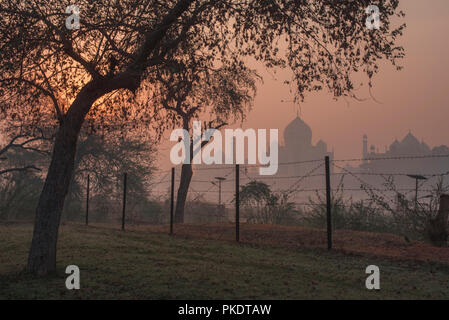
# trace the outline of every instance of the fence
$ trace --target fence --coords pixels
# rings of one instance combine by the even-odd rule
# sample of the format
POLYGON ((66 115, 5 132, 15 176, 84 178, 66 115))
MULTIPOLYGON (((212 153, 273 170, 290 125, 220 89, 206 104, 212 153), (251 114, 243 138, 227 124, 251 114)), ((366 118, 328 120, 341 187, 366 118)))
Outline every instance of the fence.
MULTIPOLYGON (((273 176, 259 176, 259 165, 197 165, 193 167, 193 174, 185 207, 184 225, 172 223, 176 213, 177 193, 180 183, 181 167, 155 173, 141 191, 135 182, 139 173, 124 173, 101 184, 93 174, 76 176, 79 187, 76 194, 69 194, 65 204, 71 203, 70 211, 64 210, 63 221, 75 221, 89 225, 102 224, 123 230, 139 227, 151 227, 167 233, 181 233, 192 227, 192 233, 231 240, 247 241, 250 234, 263 238, 276 237, 280 239, 291 230, 299 233, 299 227, 319 228, 319 243, 330 248, 342 239, 344 230, 393 233, 409 238, 422 237, 427 222, 437 214, 440 194, 448 193, 449 154, 420 156, 376 157, 361 159, 315 159, 278 163, 278 173, 273 176), (257 197, 257 187, 265 193, 265 197, 257 197), (264 225, 265 231, 259 225, 264 225)), ((39 187, 25 189, 26 182, 21 182, 13 191, 7 183, 0 204, 0 219, 6 220, 33 219, 35 204, 30 200, 30 189, 34 200, 38 199, 39 187), (13 207, 15 211, 11 214, 1 214, 13 207), (16 189, 14 197, 6 197, 16 189)))
MULTIPOLYGON (((336 160, 328 158, 284 163, 279 164, 279 173, 274 176, 261 176, 257 174, 258 165, 243 165, 203 166, 195 167, 189 190, 190 197, 186 204, 186 223, 206 226, 213 222, 234 223, 235 241, 241 241, 241 224, 247 226, 258 222, 287 225, 305 225, 327 229, 327 248, 332 249, 333 231, 343 229, 366 231, 394 232, 406 236, 414 228, 421 228, 419 219, 427 219, 436 212, 439 196, 449 189, 443 178, 449 175, 448 155, 430 155, 336 160), (256 181, 267 186, 274 202, 258 204, 247 200, 248 194, 243 192, 248 184, 256 181), (254 213, 257 209, 267 215, 283 215, 277 220, 269 217, 255 218, 254 213), (433 172, 422 172, 421 168, 433 169, 433 172), (419 193, 428 193, 420 198, 419 193), (212 204, 218 198, 218 204, 212 204), (259 206, 255 209, 251 204, 259 206), (409 222, 411 227, 405 227, 409 222)), ((162 218, 158 223, 169 226, 168 233, 173 234, 179 226, 174 224, 174 212, 177 186, 180 181, 179 167, 162 173, 151 186, 151 195, 162 203, 162 212, 169 212, 168 219, 162 218)), ((127 175, 123 174, 122 229, 125 230, 125 220, 135 224, 145 224, 141 219, 131 220, 126 208, 126 192, 127 175)), ((86 224, 89 224, 89 177, 87 177, 86 196, 86 224)), ((232 228, 227 225, 227 233, 232 228)))

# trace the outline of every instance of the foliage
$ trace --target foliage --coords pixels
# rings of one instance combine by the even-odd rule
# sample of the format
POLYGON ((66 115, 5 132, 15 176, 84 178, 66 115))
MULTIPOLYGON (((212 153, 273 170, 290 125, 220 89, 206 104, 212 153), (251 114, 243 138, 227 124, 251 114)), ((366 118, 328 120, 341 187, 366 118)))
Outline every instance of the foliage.
POLYGON ((120 126, 122 131, 142 124, 165 128, 159 123, 152 123, 157 113, 158 103, 148 98, 148 93, 157 82, 157 75, 166 65, 167 60, 193 55, 203 60, 206 67, 235 70, 248 64, 248 57, 252 57, 269 67, 290 67, 294 75, 297 97, 302 99, 306 92, 327 88, 336 97, 353 96, 354 80, 356 73, 365 73, 370 87, 382 60, 388 61, 399 69, 397 62, 405 53, 396 43, 405 26, 393 27, 393 17, 404 15, 398 10, 399 0, 353 1, 316 0, 310 1, 260 1, 186 0, 123 0, 80 0, 76 3, 84 12, 79 29, 70 30, 65 26, 67 0, 16 1, 0 0, 0 112, 3 117, 24 122, 39 123, 40 119, 51 118, 60 125, 55 140, 51 162, 36 211, 36 221, 27 269, 33 273, 42 275, 55 271, 57 239, 60 218, 73 172, 78 135, 86 122, 94 131, 101 127, 120 126), (365 26, 367 4, 378 5, 382 20, 381 29, 373 31, 365 26), (281 41, 285 43, 287 49, 280 51, 281 41))
POLYGON ((47 162, 47 157, 50 153, 51 138, 47 136, 42 132, 35 135, 31 134, 22 126, 17 127, 14 123, 0 122, 0 127, 5 135, 0 135, 0 139, 4 140, 7 142, 0 147, 0 176, 15 172, 25 172, 40 171, 49 164, 47 162))
POLYGON ((70 186, 65 208, 65 218, 72 220, 81 220, 84 215, 83 209, 86 196, 87 174, 90 178, 90 191, 92 215, 93 220, 104 221, 121 216, 121 200, 123 196, 123 185, 124 173, 127 173, 127 212, 131 220, 138 220, 143 209, 137 209, 148 201, 148 195, 150 191, 151 176, 153 172, 153 162, 155 158, 155 146, 154 142, 134 133, 125 136, 116 131, 114 135, 109 133, 105 135, 95 134, 86 134, 82 136, 78 145, 75 163, 74 176, 70 186))
POLYGON ((431 186, 430 193, 424 198, 420 199, 407 199, 406 195, 398 191, 393 177, 385 177, 384 186, 390 191, 395 193, 396 197, 393 201, 385 196, 385 194, 377 192, 369 188, 369 186, 363 186, 370 199, 387 212, 393 217, 396 227, 402 234, 423 239, 429 238, 427 232, 429 228, 431 220, 435 218, 438 212, 440 197, 449 191, 449 185, 445 184, 443 176, 440 176, 434 185, 431 186), (423 199, 425 199, 429 202, 424 203, 423 199))
MULTIPOLYGON (((374 202, 361 200, 355 201, 351 198, 345 199, 343 192, 333 192, 331 199, 331 214, 332 228, 335 230, 341 229, 374 232, 397 233, 393 219, 390 215, 386 214, 384 210, 376 206, 374 202)), ((327 224, 327 207, 326 198, 324 194, 317 192, 316 199, 309 198, 309 201, 307 205, 308 209, 304 215, 304 222, 309 225, 321 228, 326 228, 327 224)))
POLYGON ((10 220, 25 219, 32 220, 34 216, 34 207, 37 203, 43 183, 41 168, 45 168, 48 164, 49 144, 49 139, 42 135, 34 136, 26 134, 19 128, 7 125, 8 133, 4 138, 7 142, 0 149, 0 220, 10 220))
POLYGON ((43 183, 42 178, 35 174, 22 172, 18 172, 16 173, 12 173, 0 180, 0 220, 33 220, 35 207, 36 206, 43 183))
MULTIPOLYGON (((332 228, 338 229, 356 230, 374 232, 385 232, 398 234, 407 238, 424 239, 429 239, 429 229, 431 221, 435 219, 439 210, 440 196, 449 192, 449 186, 444 183, 444 177, 439 177, 436 183, 432 186, 429 194, 417 201, 417 208, 415 204, 415 199, 407 199, 406 195, 398 191, 393 176, 385 176, 383 186, 387 191, 396 195, 394 199, 388 196, 385 191, 378 190, 367 184, 363 184, 361 187, 369 197, 367 200, 355 200, 351 198, 345 198, 344 192, 343 175, 338 186, 332 193, 331 200, 332 228)), ((310 198, 307 205, 308 209, 304 217, 305 223, 317 227, 326 227, 327 223, 326 217, 327 207, 325 194, 317 192, 315 198, 310 198)))
MULTIPOLYGON (((379 69, 378 64, 382 58, 396 66, 404 51, 396 43, 405 26, 394 27, 393 17, 404 15, 398 8, 399 0, 347 1, 274 1, 170 0, 162 2, 155 0, 98 1, 80 0, 76 3, 81 10, 81 29, 68 30, 65 25, 67 2, 62 0, 18 1, 2 1, 0 3, 0 41, 1 45, 0 86, 3 105, 1 110, 5 116, 39 123, 39 119, 52 117, 62 124, 65 115, 72 116, 88 113, 92 125, 100 127, 116 124, 127 126, 150 123, 157 104, 146 95, 157 82, 160 71, 169 68, 173 61, 190 61, 193 57, 205 67, 222 71, 218 75, 245 69, 250 56, 270 68, 288 66, 293 70, 297 96, 302 98, 307 91, 327 89, 337 97, 344 95, 353 96, 354 74, 362 72, 368 77, 369 84, 379 69), (365 25, 366 17, 365 8, 369 5, 378 5, 381 15, 381 26, 379 30, 369 30, 365 25), (95 96, 86 98, 86 109, 78 110, 78 99, 97 88, 95 96)), ((212 92, 211 98, 217 97, 216 88, 212 92)))
POLYGON ((270 188, 266 183, 254 180, 241 187, 240 196, 240 201, 242 208, 245 212, 247 217, 247 222, 251 223, 272 224, 292 223, 295 219, 296 212, 294 204, 288 201, 288 195, 285 193, 281 193, 277 194, 272 192, 270 188))

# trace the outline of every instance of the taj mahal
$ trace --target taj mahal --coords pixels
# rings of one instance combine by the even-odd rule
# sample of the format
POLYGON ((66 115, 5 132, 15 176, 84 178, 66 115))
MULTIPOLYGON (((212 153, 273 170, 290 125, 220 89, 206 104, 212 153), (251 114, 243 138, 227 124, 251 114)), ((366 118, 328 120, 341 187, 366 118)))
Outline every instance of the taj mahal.
MULTIPOLYGON (((390 146, 385 148, 385 152, 379 152, 375 145, 369 145, 367 134, 361 138, 361 156, 359 161, 331 163, 331 172, 345 174, 344 182, 345 188, 360 188, 361 180, 355 177, 360 173, 363 181, 372 186, 379 187, 385 182, 382 176, 391 173, 399 175, 395 178, 396 185, 407 188, 414 186, 414 181, 407 175, 424 175, 428 177, 445 173, 449 173, 449 162, 446 157, 439 157, 439 155, 449 155, 449 147, 443 145, 432 148, 423 141, 419 141, 410 131, 402 140, 395 139, 390 146)), ((288 188, 301 176, 306 175, 321 163, 312 161, 323 159, 327 156, 333 161, 335 152, 329 150, 325 141, 319 140, 316 144, 312 144, 312 130, 308 124, 297 115, 286 127, 283 133, 284 144, 279 147, 279 166, 276 183, 276 187, 288 188), (294 177, 297 179, 289 179, 285 177, 294 177)), ((324 167, 315 172, 316 176, 301 182, 301 188, 312 189, 324 186, 323 178, 319 175, 324 173, 324 167)), ((425 183, 430 186, 434 179, 430 179, 425 183)), ((332 184, 338 183, 337 178, 333 178, 332 184)), ((360 195, 354 194, 356 198, 360 195)))
POLYGON ((278 175, 284 176, 288 176, 301 174, 305 174, 308 169, 314 164, 300 163, 312 160, 323 159, 328 155, 332 160, 334 156, 333 152, 329 152, 327 144, 323 140, 319 140, 315 145, 312 142, 312 131, 309 125, 306 123, 297 115, 297 117, 287 125, 283 133, 284 145, 279 147, 279 161, 280 165, 278 171, 278 175))
MULTIPOLYGON (((449 161, 445 158, 439 158, 438 155, 449 155, 449 147, 443 145, 432 148, 423 141, 419 141, 410 131, 402 140, 395 139, 390 146, 386 148, 385 152, 379 152, 375 145, 369 145, 367 135, 362 136, 361 151, 361 163, 350 163, 346 164, 346 169, 350 169, 356 172, 396 172, 416 174, 418 173, 437 174, 449 171, 449 161)), ((278 171, 278 175, 297 175, 304 171, 297 167, 311 167, 300 163, 312 160, 324 159, 325 156, 329 156, 331 160, 334 159, 334 151, 329 151, 327 144, 323 140, 319 140, 316 144, 312 144, 312 130, 308 124, 297 115, 286 127, 283 133, 284 145, 279 147, 279 163, 281 164, 278 171)))

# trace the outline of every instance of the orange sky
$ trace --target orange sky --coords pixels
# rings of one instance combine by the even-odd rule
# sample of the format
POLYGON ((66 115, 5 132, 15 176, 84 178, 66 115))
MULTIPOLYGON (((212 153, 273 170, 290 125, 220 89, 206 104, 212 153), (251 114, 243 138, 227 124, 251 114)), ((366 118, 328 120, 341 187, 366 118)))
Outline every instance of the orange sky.
MULTIPOLYGON (((302 118, 311 126, 313 133, 313 142, 323 139, 328 145, 330 149, 334 148, 336 158, 361 157, 362 137, 366 132, 370 144, 374 144, 382 153, 396 138, 401 139, 411 130, 418 139, 422 139, 432 147, 444 144, 449 145, 449 106, 448 101, 449 85, 449 40, 447 34, 449 30, 449 0, 402 0, 402 7, 406 14, 405 20, 407 27, 401 42, 406 51, 406 58, 401 62, 405 69, 397 73, 389 64, 382 68, 374 81, 373 95, 381 104, 371 100, 360 102, 350 100, 348 105, 344 100, 334 101, 327 92, 310 93, 302 105, 302 118)), ((284 128, 296 115, 297 107, 290 103, 281 103, 281 100, 292 100, 293 96, 283 83, 283 79, 290 79, 289 70, 281 70, 274 77, 262 69, 258 70, 264 78, 264 83, 259 85, 258 92, 253 109, 249 114, 242 128, 278 128, 281 137, 284 128)), ((161 149, 162 156, 160 161, 167 162, 170 145, 164 145, 161 149)), ((369 97, 368 92, 360 91, 359 96, 369 97)))

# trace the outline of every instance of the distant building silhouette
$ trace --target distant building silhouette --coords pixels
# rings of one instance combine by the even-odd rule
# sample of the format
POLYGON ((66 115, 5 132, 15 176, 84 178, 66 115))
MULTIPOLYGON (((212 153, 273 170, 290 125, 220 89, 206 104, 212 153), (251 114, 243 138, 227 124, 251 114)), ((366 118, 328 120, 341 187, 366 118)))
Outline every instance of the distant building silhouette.
MULTIPOLYGON (((329 152, 327 145, 324 141, 319 140, 316 145, 312 145, 312 131, 309 125, 302 120, 298 115, 296 118, 287 125, 283 133, 284 141, 284 145, 279 147, 279 164, 298 162, 321 159, 324 161, 324 157, 328 156, 333 160, 333 152, 329 152)), ((314 165, 312 164, 302 164, 297 165, 279 165, 278 175, 286 176, 289 175, 299 175, 304 173, 314 165)))
POLYGON ((366 171, 375 172, 389 172, 394 171, 404 173, 437 174, 449 170, 449 162, 447 158, 433 158, 430 156, 439 155, 444 155, 449 154, 449 148, 444 145, 431 149, 424 141, 420 142, 410 131, 401 141, 395 140, 384 153, 375 152, 376 147, 372 144, 368 153, 368 137, 364 134, 363 139, 362 156, 363 160, 360 168, 366 171), (408 156, 412 157, 421 156, 425 158, 419 159, 383 160, 379 161, 373 159, 385 159, 399 157, 406 157, 408 156), (424 157, 429 156, 428 159, 424 157))
MULTIPOLYGON (((331 184, 334 189, 342 182, 341 188, 344 192, 345 197, 353 197, 354 200, 368 198, 361 185, 366 184, 370 187, 385 189, 384 185, 389 173, 402 174, 394 177, 394 182, 397 188, 407 188, 413 191, 415 187, 415 181, 405 175, 410 174, 418 174, 427 175, 444 173, 449 171, 449 162, 447 157, 440 158, 432 156, 449 154, 449 147, 444 145, 432 148, 424 142, 420 142, 410 131, 401 141, 396 140, 381 153, 375 145, 369 145, 368 135, 364 135, 362 139, 362 154, 361 161, 355 161, 331 163, 331 172, 337 174, 331 176, 331 184), (358 173, 374 173, 364 175, 358 173), (417 155, 424 157, 416 159, 417 155), (397 161, 393 158, 402 158, 397 161), (342 165, 345 170, 340 169, 342 165)), ((332 161, 335 153, 328 150, 328 145, 320 139, 316 144, 312 144, 312 128, 297 115, 285 128, 283 132, 283 145, 279 145, 279 165, 277 174, 273 176, 260 176, 258 166, 241 166, 240 185, 248 183, 250 178, 266 182, 276 191, 289 190, 294 192, 290 200, 298 203, 306 202, 309 197, 314 197, 317 191, 324 192, 325 185, 324 166, 316 170, 311 177, 305 179, 301 178, 319 165, 323 165, 325 156, 329 156, 332 161)), ((218 193, 217 186, 212 184, 217 176, 228 178, 223 183, 222 188, 224 203, 228 206, 232 206, 232 200, 235 191, 234 170, 234 165, 195 165, 192 186, 189 200, 197 199, 203 190, 212 190, 203 195, 205 199, 218 203, 218 193)), ((423 192, 436 182, 436 179, 429 179, 419 188, 423 192)), ((394 197, 398 196, 389 191, 388 196, 394 197)), ((404 192, 404 196, 408 196, 415 194, 404 192)))

